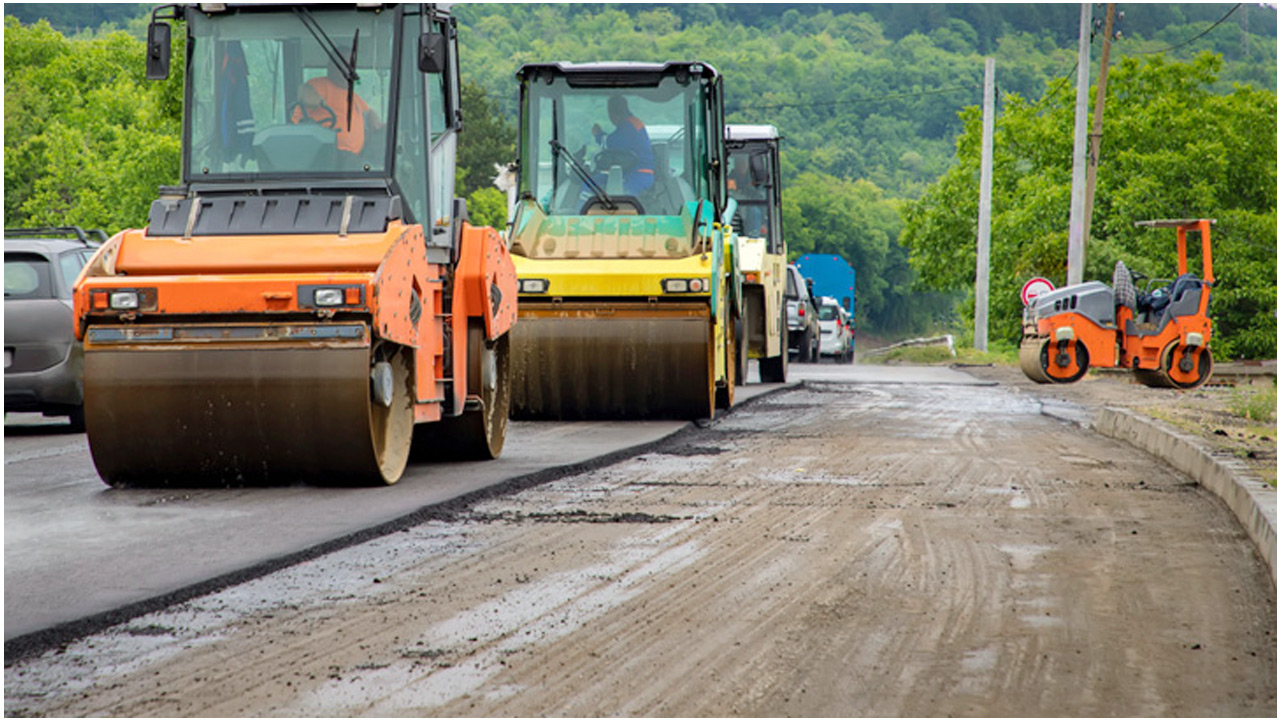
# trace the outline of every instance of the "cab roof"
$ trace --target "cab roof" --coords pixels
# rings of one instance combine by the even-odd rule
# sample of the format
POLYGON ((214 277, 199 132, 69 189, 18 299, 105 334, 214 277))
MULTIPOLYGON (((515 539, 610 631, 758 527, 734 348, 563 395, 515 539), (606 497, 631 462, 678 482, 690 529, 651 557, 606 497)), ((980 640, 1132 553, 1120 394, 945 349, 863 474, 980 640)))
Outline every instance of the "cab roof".
POLYGON ((565 76, 571 86, 624 87, 655 85, 665 77, 702 76, 712 80, 720 76, 717 70, 708 63, 697 61, 670 61, 663 63, 616 61, 581 63, 559 61, 525 64, 516 72, 517 79, 522 81, 546 74, 550 77, 557 75, 565 76))
POLYGON ((767 140, 776 140, 780 138, 776 127, 772 125, 755 125, 731 124, 726 126, 726 139, 732 141, 767 140))

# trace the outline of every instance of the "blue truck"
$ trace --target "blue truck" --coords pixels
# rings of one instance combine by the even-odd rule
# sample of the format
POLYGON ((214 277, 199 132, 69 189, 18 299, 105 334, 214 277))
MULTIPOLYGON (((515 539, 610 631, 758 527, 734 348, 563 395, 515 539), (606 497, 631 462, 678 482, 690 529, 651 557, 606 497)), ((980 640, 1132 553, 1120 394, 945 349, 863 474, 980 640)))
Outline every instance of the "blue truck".
POLYGON ((812 294, 816 297, 828 296, 834 298, 844 307, 852 318, 855 314, 855 285, 856 271, 842 256, 830 254, 806 254, 794 262, 805 278, 812 281, 812 294))
POLYGON ((832 297, 849 313, 851 333, 855 316, 855 289, 856 271, 842 256, 831 254, 811 254, 802 255, 794 264, 807 281, 811 282, 811 294, 815 299, 815 303, 819 303, 818 297, 832 297))

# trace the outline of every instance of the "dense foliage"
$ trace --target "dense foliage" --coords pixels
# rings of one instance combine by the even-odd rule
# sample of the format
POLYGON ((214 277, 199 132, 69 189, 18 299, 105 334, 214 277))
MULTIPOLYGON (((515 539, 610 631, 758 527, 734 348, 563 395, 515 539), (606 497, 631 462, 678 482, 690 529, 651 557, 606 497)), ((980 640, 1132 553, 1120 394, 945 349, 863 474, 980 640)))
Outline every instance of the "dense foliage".
MULTIPOLYGON (((1116 260, 1151 277, 1173 278, 1177 273, 1174 231, 1134 228, 1134 221, 1162 218, 1217 218, 1212 240, 1216 284, 1211 311, 1216 323, 1215 349, 1220 358, 1276 356, 1276 94, 1241 86, 1225 96, 1209 92, 1221 64, 1217 57, 1206 54, 1189 63, 1170 63, 1157 56, 1145 61, 1123 59, 1111 72, 1093 224, 1083 277, 1110 283, 1116 260)), ((1015 95, 1008 98, 996 122, 991 255, 991 337, 1016 342, 1020 331, 1018 291, 1025 280, 1041 274, 1061 286, 1065 282, 1075 90, 1065 82, 1054 85, 1043 99, 1035 104, 1015 95)), ((957 142, 957 164, 906 210, 902 238, 924 285, 941 290, 971 288, 974 274, 981 119, 976 109, 964 113, 966 129, 957 142)), ((1191 268, 1200 273, 1198 242, 1190 242, 1191 268)))
POLYGON ((179 177, 182 69, 179 62, 167 83, 145 81, 144 43, 120 31, 81 41, 70 41, 43 22, 23 27, 13 17, 5 17, 5 89, 4 204, 6 227, 76 224, 113 231, 142 224, 159 185, 175 183, 179 177))
MULTIPOLYGON (((995 56, 1002 103, 998 204, 996 242, 1014 241, 997 262, 1021 262, 1025 242, 1041 251, 1017 271, 1054 269, 1040 260, 1065 252, 1067 203, 1061 172, 1069 157, 1078 5, 1026 4, 670 4, 458 5, 464 125, 459 148, 458 187, 475 221, 502 224, 506 202, 490 184, 496 164, 514 159, 517 89, 513 74, 522 62, 549 61, 703 59, 726 76, 728 121, 775 124, 783 132, 784 219, 793 257, 808 251, 841 253, 859 268, 858 319, 862 330, 898 336, 972 314, 951 304, 971 283, 976 194, 976 129, 983 55, 995 56), (928 248, 947 232, 952 254, 928 248), (904 227, 911 241, 912 263, 898 238, 904 227)), ((1256 196, 1265 184, 1247 164, 1266 155, 1266 142, 1237 155, 1229 132, 1269 137, 1274 179, 1276 12, 1246 5, 1232 5, 1131 4, 1125 10, 1108 115, 1089 277, 1105 277, 1101 265, 1121 256, 1154 273, 1162 268, 1137 262, 1163 241, 1124 229, 1130 220, 1174 212, 1217 214, 1218 289, 1215 303, 1226 351, 1250 354, 1274 352, 1274 182, 1269 212, 1256 196), (1207 49, 1222 59, 1191 73, 1192 94, 1165 97, 1140 75, 1179 66, 1207 49), (1207 168, 1190 181, 1164 161, 1182 152, 1189 119, 1224 132, 1190 139, 1207 168), (1205 188, 1219 204, 1151 205, 1146 198, 1191 197, 1191 187, 1205 188), (1121 98, 1143 86, 1146 100, 1121 98), (1235 83, 1265 89, 1232 91, 1235 83)), ((149 6, 8 4, 5 33, 5 223, 77 222, 110 230, 142 224, 157 185, 178 180, 181 68, 166 84, 142 81, 142 35, 149 6), (67 38, 34 19, 47 17, 67 38)), ((992 307, 993 321, 1016 324, 1016 307, 992 307)), ((1008 287, 993 285, 993 296, 1007 303, 1008 287)))

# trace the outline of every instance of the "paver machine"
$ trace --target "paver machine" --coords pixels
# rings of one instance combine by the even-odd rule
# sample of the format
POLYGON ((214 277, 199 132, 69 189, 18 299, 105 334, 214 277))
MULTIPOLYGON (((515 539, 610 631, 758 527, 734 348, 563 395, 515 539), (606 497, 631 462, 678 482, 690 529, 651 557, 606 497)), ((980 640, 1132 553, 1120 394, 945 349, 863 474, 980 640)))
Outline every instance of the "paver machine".
POLYGON ((1213 365, 1209 344, 1213 327, 1207 311, 1214 282, 1210 232, 1212 218, 1141 221, 1136 226, 1176 229, 1178 277, 1172 280, 1148 278, 1144 291, 1136 291, 1133 279, 1145 277, 1129 271, 1121 261, 1116 264, 1112 288, 1094 280, 1040 295, 1025 309, 1020 357, 1021 368, 1028 377, 1039 383, 1068 383, 1078 381, 1090 367, 1121 367, 1133 370, 1136 381, 1152 387, 1197 388, 1209 380, 1213 365), (1203 278, 1188 269, 1187 235, 1195 231, 1201 240, 1203 278))
POLYGON ((121 231, 95 253, 75 290, 76 335, 84 341, 86 426, 92 457, 108 485, 324 481, 345 484, 392 484, 400 478, 412 448, 445 447, 471 457, 495 457, 503 448, 509 401, 509 329, 515 321, 516 279, 505 241, 494 230, 467 224, 464 204, 453 198, 459 97, 455 21, 429 4, 163 6, 154 12, 148 38, 148 77, 168 76, 171 26, 165 20, 186 20, 186 52, 181 186, 164 188, 151 207, 148 227, 121 231))
POLYGON ((519 322, 513 333, 513 416, 530 419, 628 418, 706 418, 732 404, 737 353, 743 337, 736 324, 741 308, 731 202, 726 195, 722 78, 712 66, 702 62, 557 64, 525 64, 517 73, 521 89, 517 204, 509 234, 519 281, 519 322))
POLYGON ((780 136, 773 125, 728 125, 727 132, 729 163, 728 189, 730 198, 737 202, 732 224, 737 234, 744 307, 741 315, 745 329, 747 352, 741 355, 736 379, 742 384, 746 377, 745 358, 757 359, 761 381, 768 383, 786 382, 788 356, 785 301, 787 249, 781 223, 781 188, 779 164, 780 136))

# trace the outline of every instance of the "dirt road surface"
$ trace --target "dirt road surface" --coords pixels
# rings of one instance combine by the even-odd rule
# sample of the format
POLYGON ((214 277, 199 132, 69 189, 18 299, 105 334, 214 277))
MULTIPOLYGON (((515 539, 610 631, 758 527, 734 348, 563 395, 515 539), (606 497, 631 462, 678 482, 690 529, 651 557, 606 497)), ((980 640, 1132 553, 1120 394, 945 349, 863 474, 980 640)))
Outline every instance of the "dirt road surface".
POLYGON ((5 714, 153 716, 437 715, 848 716, 1276 716, 1275 586, 1245 535, 1221 502, 1148 455, 1041 414, 1035 399, 990 385, 822 383, 766 396, 707 427, 684 430, 658 449, 608 467, 482 502, 455 514, 131 622, 5 669, 5 714))

